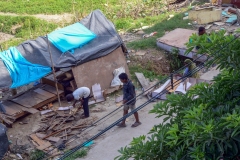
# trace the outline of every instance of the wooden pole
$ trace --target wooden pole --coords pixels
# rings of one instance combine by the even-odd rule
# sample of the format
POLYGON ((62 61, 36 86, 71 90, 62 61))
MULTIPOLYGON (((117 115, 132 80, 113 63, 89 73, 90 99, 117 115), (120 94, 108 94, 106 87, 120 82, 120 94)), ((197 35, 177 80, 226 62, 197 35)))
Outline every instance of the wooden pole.
POLYGON ((52 66, 52 70, 54 77, 55 85, 57 93, 58 99, 59 107, 61 107, 61 104, 59 92, 57 82, 56 75, 53 62, 52 57, 52 55, 49 42, 48 35, 46 35, 47 39, 48 46, 48 50, 50 55, 51 64, 52 66))

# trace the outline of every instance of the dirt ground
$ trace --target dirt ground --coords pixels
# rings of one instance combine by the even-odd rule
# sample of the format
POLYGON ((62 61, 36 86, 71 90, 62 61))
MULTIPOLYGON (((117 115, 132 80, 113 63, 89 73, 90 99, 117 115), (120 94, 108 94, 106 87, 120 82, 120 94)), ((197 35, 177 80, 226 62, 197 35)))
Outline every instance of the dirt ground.
POLYGON ((11 39, 15 37, 12 35, 1 32, 0 33, 0 43, 2 43, 11 39))
POLYGON ((159 49, 160 50, 154 49, 149 49, 147 50, 131 50, 130 55, 130 61, 129 65, 130 67, 133 66, 143 67, 143 68, 153 72, 160 75, 166 75, 170 73, 169 60, 168 60, 164 51, 159 49), (137 54, 140 53, 145 53, 145 55, 143 56, 137 54))
POLYGON ((7 16, 32 16, 46 21, 56 23, 71 23, 73 20, 73 16, 74 18, 73 14, 66 13, 58 15, 54 15, 38 14, 34 15, 22 14, 8 13, 0 12, 0 15, 7 16))

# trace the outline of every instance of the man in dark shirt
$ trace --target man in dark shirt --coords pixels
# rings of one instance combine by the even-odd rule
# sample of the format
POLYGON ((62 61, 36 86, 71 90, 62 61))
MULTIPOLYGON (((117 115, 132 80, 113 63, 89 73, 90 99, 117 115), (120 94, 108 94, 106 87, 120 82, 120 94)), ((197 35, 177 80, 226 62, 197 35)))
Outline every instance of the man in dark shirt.
MULTIPOLYGON (((198 35, 201 36, 205 34, 206 32, 205 28, 203 27, 199 27, 198 31, 198 35)), ((200 47, 198 46, 196 46, 196 50, 200 49, 200 47)))
MULTIPOLYGON (((123 116, 127 114, 130 107, 131 111, 135 109, 136 97, 135 87, 132 83, 130 79, 129 81, 127 74, 125 73, 121 73, 119 76, 119 78, 123 84, 123 99, 124 109, 123 116)), ((139 120, 138 113, 136 112, 135 111, 134 116, 136 120, 132 127, 136 127, 140 125, 142 123, 139 120)), ((120 127, 126 127, 125 120, 125 119, 120 123, 117 125, 120 127)))

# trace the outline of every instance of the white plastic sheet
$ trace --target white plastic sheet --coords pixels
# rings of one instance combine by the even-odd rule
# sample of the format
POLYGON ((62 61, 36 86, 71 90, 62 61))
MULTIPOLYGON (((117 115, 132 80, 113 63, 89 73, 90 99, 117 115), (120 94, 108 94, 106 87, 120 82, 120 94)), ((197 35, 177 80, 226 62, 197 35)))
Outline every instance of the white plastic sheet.
POLYGON ((111 83, 111 87, 114 87, 122 85, 122 83, 119 78, 119 76, 121 73, 125 73, 125 68, 123 67, 119 67, 121 68, 115 69, 113 73, 114 77, 111 83))

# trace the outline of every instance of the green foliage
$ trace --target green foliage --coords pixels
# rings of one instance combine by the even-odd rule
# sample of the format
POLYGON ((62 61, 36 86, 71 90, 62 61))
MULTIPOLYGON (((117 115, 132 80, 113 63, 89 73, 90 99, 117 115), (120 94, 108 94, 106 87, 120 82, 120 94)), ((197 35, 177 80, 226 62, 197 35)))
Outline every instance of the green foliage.
POLYGON ((37 160, 45 154, 43 151, 39 150, 33 150, 30 154, 30 160, 37 160))
POLYGON ((167 54, 167 57, 170 61, 170 71, 173 72, 179 69, 182 65, 181 60, 179 58, 179 50, 175 48, 173 48, 170 53, 167 54))
POLYGON ((240 40, 232 35, 231 34, 226 36, 225 35, 226 32, 224 30, 214 33, 212 33, 209 35, 206 34, 202 36, 199 36, 195 34, 191 37, 192 41, 191 43, 187 43, 187 47, 188 47, 187 53, 191 51, 195 46, 199 46, 200 48, 198 52, 200 54, 202 54, 207 53, 215 58, 213 62, 219 64, 219 68, 222 69, 226 68, 230 71, 233 71, 239 68, 240 68, 240 63, 239 65, 240 57, 240 47, 239 49, 240 40))
POLYGON ((1 5, 0 12, 7 12, 25 14, 36 14, 40 13, 51 14, 58 14, 63 13, 78 12, 81 14, 88 13, 95 9, 99 9, 105 12, 112 18, 123 18, 130 17, 135 18, 155 15, 161 13, 163 6, 162 0, 151 1, 153 0, 124 0, 120 1, 116 0, 73 0, 69 1, 59 0, 40 0, 42 1, 36 0, 7 0, 5 1, 0 1, 0 7, 1 5))
POLYGON ((162 123, 153 127, 150 133, 149 137, 143 136, 134 139, 130 145, 130 146, 119 149, 121 155, 115 158, 117 159, 127 159, 132 158, 137 160, 140 159, 151 159, 155 160, 162 159, 171 160, 175 159, 190 160, 194 159, 199 160, 205 159, 206 160, 220 159, 222 156, 224 160, 230 160, 239 159, 240 155, 240 69, 239 49, 240 43, 239 39, 232 41, 235 38, 231 35, 225 36, 223 31, 203 36, 200 37, 195 35, 192 36, 193 41, 188 46, 190 51, 194 46, 202 46, 198 53, 208 53, 214 57, 215 63, 217 63, 219 68, 224 69, 214 80, 214 84, 201 83, 193 87, 184 95, 182 94, 178 95, 172 94, 168 96, 166 101, 157 104, 150 113, 156 113, 158 118, 162 117, 164 119, 162 123), (221 46, 224 46, 229 43, 231 44, 222 50, 221 46))
MULTIPOLYGON (((143 39, 136 41, 128 43, 128 45, 127 46, 132 48, 135 49, 142 49, 153 48, 157 48, 156 41, 158 37, 162 37, 165 33, 165 32, 173 30, 177 28, 192 28, 188 24, 189 21, 183 21, 183 15, 182 13, 178 13, 178 14, 171 12, 173 13, 167 13, 159 15, 156 19, 154 16, 154 23, 155 25, 145 30, 146 33, 148 34, 152 32, 156 32, 158 33, 154 36, 146 39, 143 39), (174 16, 173 18, 169 19, 168 18, 170 14, 173 14, 174 16)), ((149 24, 151 24, 150 22, 149 24)))
POLYGON ((81 149, 83 150, 79 150, 75 152, 71 155, 68 157, 64 159, 66 160, 74 160, 78 158, 81 158, 86 156, 88 151, 87 149, 81 149))

